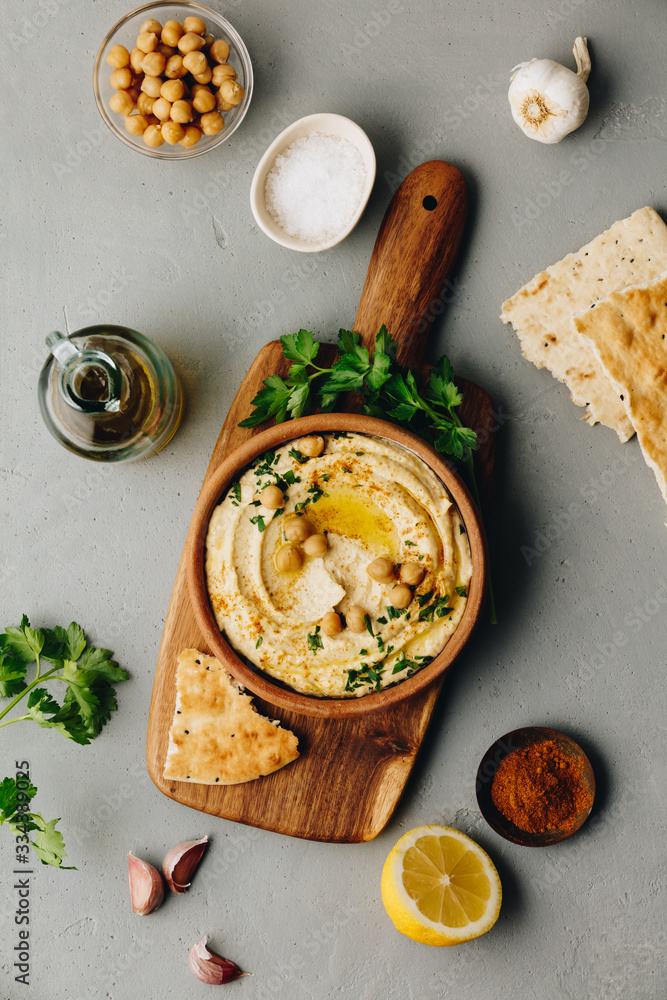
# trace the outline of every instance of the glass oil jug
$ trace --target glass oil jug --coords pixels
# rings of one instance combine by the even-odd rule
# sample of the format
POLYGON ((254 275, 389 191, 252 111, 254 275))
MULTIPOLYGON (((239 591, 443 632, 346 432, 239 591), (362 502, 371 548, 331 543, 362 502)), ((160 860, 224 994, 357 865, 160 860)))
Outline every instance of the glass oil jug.
POLYGON ((168 443, 176 431, 181 418, 183 403, 180 385, 168 358, 158 346, 142 334, 124 327, 112 325, 99 325, 85 328, 67 337, 58 332, 49 333, 45 341, 51 353, 41 371, 38 390, 41 413, 50 432, 65 447, 79 456, 96 461, 111 462, 137 461, 155 454, 168 443))

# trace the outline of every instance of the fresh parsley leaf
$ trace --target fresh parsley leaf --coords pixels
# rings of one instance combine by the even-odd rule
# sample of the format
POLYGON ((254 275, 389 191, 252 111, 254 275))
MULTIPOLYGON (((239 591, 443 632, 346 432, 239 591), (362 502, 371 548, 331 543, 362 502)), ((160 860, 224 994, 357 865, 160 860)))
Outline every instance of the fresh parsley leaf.
POLYGON ((467 588, 464 586, 458 586, 454 588, 459 597, 466 597, 467 595, 467 588))
POLYGON ((7 636, 6 645, 12 649, 15 654, 27 663, 33 662, 40 653, 44 644, 44 636, 42 632, 31 628, 28 618, 24 614, 20 627, 7 627, 5 631, 7 636))
POLYGON ((310 392, 310 387, 307 382, 293 388, 290 395, 288 403, 288 407, 291 417, 295 419, 303 415, 307 412, 310 392))
POLYGON ((280 340, 283 347, 283 354, 286 359, 307 365, 313 362, 317 356, 319 351, 319 342, 315 342, 312 333, 302 328, 297 334, 293 334, 281 336, 280 340))
POLYGON ((77 870, 71 866, 63 866, 62 861, 67 855, 62 834, 55 828, 60 819, 54 819, 46 823, 39 814, 33 814, 33 821, 35 825, 34 839, 30 842, 42 863, 67 870, 77 870))
POLYGON ((250 518, 250 523, 255 524, 258 528, 259 532, 261 533, 265 530, 266 526, 263 515, 256 515, 250 518))
POLYGON ((20 692, 26 685, 25 679, 27 664, 24 659, 6 647, 7 634, 0 636, 0 698, 11 698, 20 692))
POLYGON ((256 650, 262 644, 263 640, 263 636, 260 636, 257 641, 255 645, 256 650))
POLYGON ((239 426, 251 428, 265 421, 271 416, 275 416, 277 424, 285 420, 291 395, 293 390, 291 386, 287 385, 279 375, 273 374, 263 381, 264 388, 259 391, 252 401, 252 405, 256 408, 253 414, 239 423, 239 426))

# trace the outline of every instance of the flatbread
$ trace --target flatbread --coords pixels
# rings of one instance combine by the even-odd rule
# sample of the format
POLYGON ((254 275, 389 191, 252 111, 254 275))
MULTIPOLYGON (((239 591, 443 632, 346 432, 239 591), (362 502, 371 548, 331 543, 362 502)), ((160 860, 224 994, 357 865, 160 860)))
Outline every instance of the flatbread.
POLYGON ((647 463, 654 471, 664 498, 667 502, 667 270, 659 280, 645 283, 611 295, 591 309, 574 319, 576 329, 591 348, 625 407, 637 433, 638 440, 647 463))
POLYGON ((252 699, 215 658, 193 649, 188 649, 179 654, 176 678, 177 692, 176 709, 169 735, 169 745, 164 772, 165 778, 198 783, 227 785, 245 782, 272 773, 299 757, 297 736, 257 713, 252 704, 252 699))
POLYGON ((619 222, 584 247, 543 271, 503 304, 501 316, 503 322, 512 324, 519 338, 524 356, 539 368, 548 368, 556 378, 568 385, 574 403, 588 408, 585 418, 591 425, 599 422, 614 429, 622 442, 628 440, 634 431, 622 402, 601 369, 590 347, 577 336, 571 318, 614 291, 620 291, 629 286, 655 279, 667 268, 667 226, 652 208, 645 207, 619 222))

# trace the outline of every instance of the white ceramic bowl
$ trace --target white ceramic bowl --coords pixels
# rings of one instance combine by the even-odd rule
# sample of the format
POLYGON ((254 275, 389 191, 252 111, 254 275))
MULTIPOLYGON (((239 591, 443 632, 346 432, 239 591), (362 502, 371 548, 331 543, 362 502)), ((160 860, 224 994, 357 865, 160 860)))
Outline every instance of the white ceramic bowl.
POLYGON ((266 235, 282 246, 301 252, 317 252, 331 248, 347 237, 357 224, 366 206, 375 180, 376 160, 372 144, 362 129, 350 119, 337 114, 321 113, 302 117, 284 130, 271 144, 262 157, 254 173, 250 193, 250 204, 256 222, 266 235), (333 237, 328 240, 313 242, 298 239, 287 234, 270 215, 265 205, 265 187, 267 177, 278 155, 282 153, 294 142, 315 132, 341 137, 353 143, 363 158, 366 174, 366 178, 362 197, 357 210, 347 226, 333 237))

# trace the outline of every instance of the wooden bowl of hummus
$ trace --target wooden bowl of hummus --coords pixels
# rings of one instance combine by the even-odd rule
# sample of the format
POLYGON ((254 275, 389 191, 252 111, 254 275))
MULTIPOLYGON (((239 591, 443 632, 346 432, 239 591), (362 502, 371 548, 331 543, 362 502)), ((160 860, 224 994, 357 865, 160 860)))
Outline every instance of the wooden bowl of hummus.
POLYGON ((460 476, 422 438, 384 421, 355 414, 336 413, 310 416, 276 425, 252 437, 225 460, 203 487, 193 518, 187 564, 190 596, 197 621, 212 652, 239 682, 266 702, 303 715, 340 718, 380 711, 424 689, 451 666, 470 636, 482 612, 487 578, 486 542, 478 510, 460 476), (308 456, 299 450, 304 438, 321 437, 321 454, 308 456))

